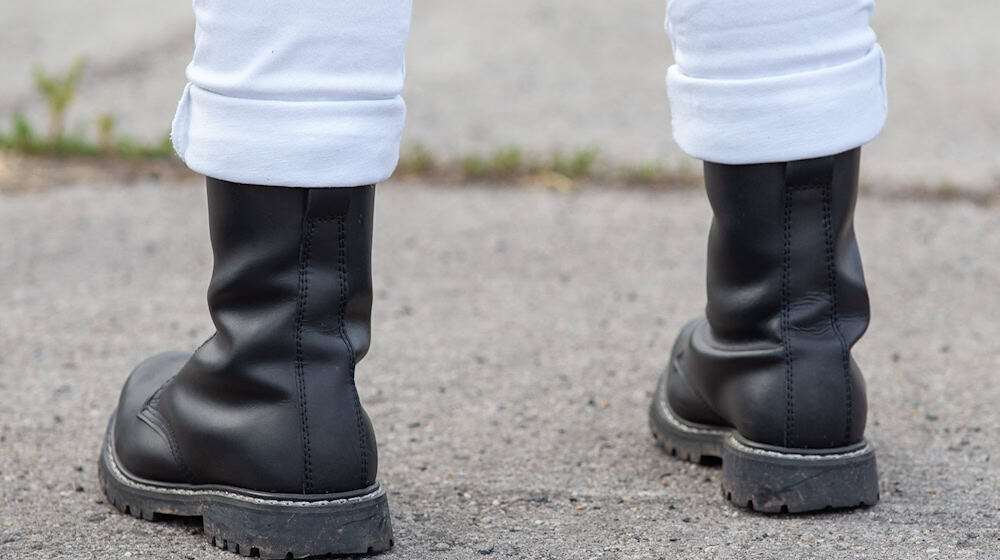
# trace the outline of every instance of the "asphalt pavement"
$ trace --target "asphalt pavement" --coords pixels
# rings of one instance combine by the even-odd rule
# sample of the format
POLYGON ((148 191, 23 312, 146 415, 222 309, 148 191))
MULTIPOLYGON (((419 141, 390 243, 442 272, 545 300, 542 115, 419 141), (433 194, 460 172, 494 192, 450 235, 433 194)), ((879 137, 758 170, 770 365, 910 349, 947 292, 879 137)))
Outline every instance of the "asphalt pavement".
MULTIPOLYGON (((702 311, 704 250, 710 211, 700 190, 629 190, 590 185, 572 193, 488 184, 452 188, 398 181, 379 187, 376 215, 373 350, 359 367, 359 391, 377 429, 382 480, 389 489, 397 546, 384 559, 534 558, 569 559, 778 558, 983 559, 1000 557, 1000 386, 996 382, 1000 359, 1000 269, 994 257, 1000 242, 1000 213, 967 201, 929 203, 862 197, 856 220, 872 296, 873 325, 855 352, 868 378, 870 409, 868 435, 878 449, 882 501, 875 508, 800 516, 766 516, 733 508, 719 497, 720 470, 673 461, 656 448, 646 426, 646 408, 655 379, 666 361, 673 335, 686 319, 702 311)), ((211 331, 204 298, 211 263, 202 186, 191 184, 142 183, 122 185, 80 185, 0 196, 0 559, 136 558, 169 559, 236 558, 209 546, 197 525, 144 522, 118 513, 104 502, 96 481, 96 458, 107 417, 130 367, 154 351, 195 348, 211 331)))
MULTIPOLYGON (((1000 191, 1000 74, 991 71, 1000 41, 994 30, 1000 3, 881 0, 873 22, 889 60, 890 118, 883 135, 863 150, 866 191, 858 206, 857 226, 872 297, 873 323, 854 353, 869 380, 869 436, 878 449, 882 501, 875 508, 801 516, 765 516, 732 508, 719 497, 720 471, 670 460, 655 447, 645 424, 648 399, 679 327, 704 306, 704 257, 710 210, 699 189, 633 189, 586 183, 571 192, 490 183, 444 187, 425 179, 395 179, 377 189, 373 347, 359 369, 359 387, 378 434, 381 478, 389 490, 397 545, 386 559, 524 558, 528 559, 821 558, 935 559, 1000 557, 1000 316, 1000 214, 995 203, 977 204, 1000 191)), ((161 349, 192 349, 211 333, 204 295, 211 266, 203 187, 193 182, 102 182, 84 178, 69 184, 0 194, 0 560, 81 558, 234 559, 208 545, 197 524, 144 522, 119 514, 103 501, 96 482, 96 460, 103 430, 125 377, 136 362, 161 349)), ((420 143, 444 160, 515 144, 533 155, 596 146, 607 166, 648 163, 696 168, 672 143, 663 77, 670 62, 661 2, 584 0, 562 4, 521 1, 471 3, 417 1, 408 53, 406 147, 420 143)), ((86 54, 89 68, 70 114, 71 127, 88 124, 102 111, 116 114, 120 133, 152 141, 166 134, 192 47, 190 3, 47 0, 5 4, 0 20, 0 130, 17 110, 44 125, 45 109, 31 89, 31 68, 37 61, 53 71, 86 54)))

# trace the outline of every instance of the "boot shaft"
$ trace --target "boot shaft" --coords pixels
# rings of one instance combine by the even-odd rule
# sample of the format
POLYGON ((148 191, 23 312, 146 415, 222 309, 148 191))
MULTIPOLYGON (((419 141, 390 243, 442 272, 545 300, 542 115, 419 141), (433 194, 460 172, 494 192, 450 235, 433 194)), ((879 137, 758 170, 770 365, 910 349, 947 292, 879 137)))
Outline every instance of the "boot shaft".
POLYGON ((863 438, 867 407, 863 377, 851 357, 851 349, 868 326, 869 304, 852 220, 857 191, 859 149, 832 156, 784 163, 749 165, 705 164, 705 181, 714 216, 709 239, 706 318, 689 325, 679 338, 675 356, 679 356, 669 390, 671 407, 684 417, 697 422, 735 426, 741 435, 755 442, 787 448, 835 448, 855 444, 863 438))
MULTIPOLYGON (((305 350, 315 359, 340 359, 349 353, 356 362, 366 354, 370 344, 371 282, 371 260, 374 195, 374 186, 328 189, 306 189, 242 185, 209 178, 207 184, 214 266, 208 292, 209 308, 219 336, 235 340, 232 329, 274 329, 282 331, 272 336, 244 337, 248 340, 273 340, 286 346, 289 333, 340 333, 339 341, 305 350), (292 299, 297 305, 286 305, 292 299)), ((297 336, 296 344, 310 344, 311 337, 297 336)))
MULTIPOLYGON (((203 484, 223 484, 262 491, 298 494, 323 494, 363 489, 375 483, 377 456, 374 432, 355 389, 355 367, 369 347, 371 303, 371 245, 374 187, 304 189, 243 185, 208 179, 210 230, 215 260, 207 301, 216 331, 140 411, 168 439, 169 447, 154 445, 154 450, 129 465, 139 473, 148 466, 158 480, 203 484)), ((136 384, 164 376, 152 362, 132 375, 136 384)), ((152 441, 157 439, 141 429, 127 431, 152 441)), ((136 399, 127 385, 122 402, 136 399)), ((135 449, 142 447, 133 440, 122 448, 135 449)))
POLYGON ((849 347, 861 337, 868 325, 869 303, 852 221, 857 194, 860 149, 832 156, 784 163, 740 165, 705 164, 705 184, 714 215, 709 237, 706 314, 716 336, 725 341, 781 342, 792 331, 839 332, 849 347))

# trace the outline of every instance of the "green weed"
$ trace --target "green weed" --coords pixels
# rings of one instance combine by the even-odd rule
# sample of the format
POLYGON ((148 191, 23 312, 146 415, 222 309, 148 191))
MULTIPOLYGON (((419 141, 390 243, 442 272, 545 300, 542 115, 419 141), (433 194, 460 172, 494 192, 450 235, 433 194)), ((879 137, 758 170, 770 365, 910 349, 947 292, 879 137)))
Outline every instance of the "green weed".
POLYGON ((620 175, 623 180, 629 183, 643 185, 649 185, 659 182, 664 176, 664 171, 662 166, 658 163, 653 162, 641 164, 625 166, 621 168, 620 175))
POLYGON ((436 166, 436 160, 432 152, 424 145, 420 143, 415 143, 401 154, 399 162, 397 167, 400 172, 406 174, 421 174, 433 171, 436 166))
POLYGON ((497 149, 493 152, 490 162, 492 165, 492 174, 504 178, 510 178, 517 174, 521 169, 523 157, 521 148, 515 146, 508 146, 497 149))
POLYGON ((33 76, 36 89, 45 99, 49 112, 49 139, 55 139, 64 135, 65 115, 69 106, 76 96, 86 63, 85 58, 78 56, 68 70, 62 75, 47 74, 41 65, 36 65, 33 70, 33 76))
POLYGON ((168 136, 155 143, 140 143, 126 137, 115 137, 116 118, 107 112, 96 117, 98 143, 88 140, 86 126, 81 124, 70 134, 66 134, 66 115, 77 94, 86 64, 84 57, 77 57, 73 64, 62 74, 49 74, 38 64, 32 71, 36 91, 45 101, 48 113, 48 130, 45 136, 39 135, 29 120, 22 113, 15 113, 12 117, 10 134, 0 133, 0 149, 10 150, 35 155, 64 156, 94 156, 105 155, 142 158, 159 158, 168 157, 174 152, 168 136))
POLYGON ((462 170, 465 178, 473 180, 485 178, 489 173, 489 165, 483 158, 477 155, 472 154, 465 156, 462 160, 462 170))
POLYGON ((558 152, 553 155, 551 169, 547 170, 572 178, 584 177, 591 174, 592 167, 597 157, 599 150, 596 148, 588 148, 572 152, 568 157, 558 152))

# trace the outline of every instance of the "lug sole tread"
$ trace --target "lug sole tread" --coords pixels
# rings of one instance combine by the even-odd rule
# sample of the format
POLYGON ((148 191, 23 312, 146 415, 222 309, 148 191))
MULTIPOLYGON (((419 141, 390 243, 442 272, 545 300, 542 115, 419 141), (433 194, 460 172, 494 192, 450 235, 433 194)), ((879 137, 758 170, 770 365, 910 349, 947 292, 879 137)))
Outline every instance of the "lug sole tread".
POLYGON ((102 448, 98 472, 100 486, 109 503, 119 511, 135 518, 153 522, 171 518, 201 519, 205 536, 213 546, 245 556, 279 560, 319 556, 336 556, 373 554, 389 550, 394 544, 386 494, 380 486, 368 495, 328 502, 290 502, 286 499, 269 501, 250 497, 242 504, 230 494, 208 491, 202 493, 186 490, 182 494, 141 484, 127 478, 118 467, 109 439, 102 448))
POLYGON ((769 514, 791 514, 870 507, 879 501, 877 470, 874 449, 866 443, 860 450, 845 454, 805 457, 792 452, 785 454, 774 451, 754 451, 736 440, 734 429, 707 429, 682 423, 660 398, 665 395, 660 386, 654 397, 650 412, 650 429, 656 444, 664 453, 679 460, 702 465, 722 465, 721 496, 735 506, 751 511, 769 514))

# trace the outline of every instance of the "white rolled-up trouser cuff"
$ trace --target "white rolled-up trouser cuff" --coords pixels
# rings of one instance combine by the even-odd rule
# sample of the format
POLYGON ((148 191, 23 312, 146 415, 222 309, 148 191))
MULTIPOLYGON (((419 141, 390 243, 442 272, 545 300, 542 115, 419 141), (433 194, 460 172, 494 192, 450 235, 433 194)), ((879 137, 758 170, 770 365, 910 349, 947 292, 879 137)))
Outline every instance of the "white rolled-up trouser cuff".
POLYGON ((667 31, 671 38, 676 62, 666 73, 675 141, 687 154, 702 160, 731 164, 746 164, 796 160, 838 153, 865 144, 877 135, 886 121, 887 109, 884 56, 868 24, 873 2, 869 0, 671 0, 668 4, 667 31))
POLYGON ((401 96, 383 100, 328 101, 288 101, 239 98, 216 94, 190 83, 185 90, 173 124, 172 139, 179 155, 191 169, 208 176, 241 183, 303 187, 356 186, 377 183, 387 178, 396 166, 405 110, 401 96))
POLYGON ((188 82, 176 111, 171 136, 177 153, 191 169, 208 176, 239 183, 300 187, 334 187, 372 184, 386 179, 395 169, 406 109, 401 97, 404 75, 404 53, 410 18, 410 0, 317 2, 310 0, 288 0, 248 3, 237 0, 195 0, 195 54, 187 70, 188 82))

